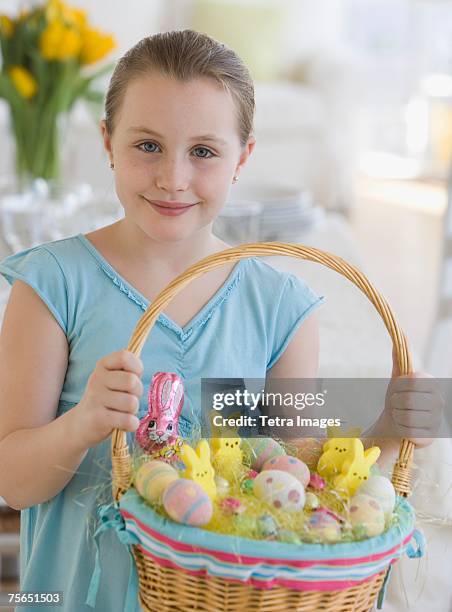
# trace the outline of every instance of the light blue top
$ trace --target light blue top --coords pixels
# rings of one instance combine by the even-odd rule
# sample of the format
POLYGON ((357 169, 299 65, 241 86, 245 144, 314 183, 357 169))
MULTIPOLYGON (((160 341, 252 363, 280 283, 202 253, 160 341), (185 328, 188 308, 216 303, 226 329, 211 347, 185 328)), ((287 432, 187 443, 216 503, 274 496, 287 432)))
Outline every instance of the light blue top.
MULTIPOLYGON (((283 352, 300 324, 324 299, 314 294, 304 281, 275 269, 256 257, 238 261, 225 283, 183 329, 161 313, 140 355, 145 368, 142 380, 145 390, 141 400, 139 418, 147 412, 147 388, 155 371, 175 371, 184 379, 185 399, 179 431, 186 436, 199 415, 201 377, 263 378, 283 352)), ((0 263, 0 271, 11 284, 18 278, 30 285, 46 304, 67 336, 69 348, 69 363, 59 403, 57 416, 72 408, 81 399, 88 379, 98 360, 107 354, 126 347, 136 324, 149 304, 148 300, 114 270, 86 237, 80 235, 44 244, 10 256, 0 263)), ((110 439, 89 451, 75 475, 63 490, 49 501, 23 510, 21 516, 21 591, 64 591, 64 609, 68 612, 92 612, 85 602, 94 567, 95 549, 92 536, 96 526, 96 507, 111 500, 110 439)), ((101 612, 133 611, 141 609, 127 589, 131 565, 129 553, 112 530, 107 530, 99 540, 102 572, 95 609, 101 612)))

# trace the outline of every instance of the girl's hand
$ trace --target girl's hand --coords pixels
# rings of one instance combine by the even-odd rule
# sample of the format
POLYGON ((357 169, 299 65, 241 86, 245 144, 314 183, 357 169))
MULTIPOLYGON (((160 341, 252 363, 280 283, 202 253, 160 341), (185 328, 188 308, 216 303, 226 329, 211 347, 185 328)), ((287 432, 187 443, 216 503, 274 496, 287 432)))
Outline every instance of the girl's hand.
POLYGON ((386 409, 397 428, 398 432, 402 437, 410 439, 418 447, 425 447, 432 443, 439 433, 444 405, 444 401, 437 382, 431 375, 421 372, 416 372, 408 375, 400 376, 394 353, 393 351, 393 367, 392 378, 386 396, 386 409))
POLYGON ((76 420, 75 433, 79 442, 86 448, 94 446, 110 436, 114 428, 132 432, 138 428, 139 420, 136 415, 139 405, 139 399, 143 392, 143 386, 140 379, 143 369, 142 361, 128 350, 122 350, 110 354, 98 361, 95 368, 90 377, 83 396, 79 404, 73 409, 76 420))

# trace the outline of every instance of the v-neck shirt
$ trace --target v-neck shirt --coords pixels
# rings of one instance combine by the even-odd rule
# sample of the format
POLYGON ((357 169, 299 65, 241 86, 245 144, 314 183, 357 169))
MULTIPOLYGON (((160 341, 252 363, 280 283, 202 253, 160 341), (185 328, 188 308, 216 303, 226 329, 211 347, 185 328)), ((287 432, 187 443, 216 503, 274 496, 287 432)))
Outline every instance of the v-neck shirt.
MULTIPOLYGON (((179 431, 185 437, 197 425, 200 416, 201 378, 263 379, 282 354, 304 319, 324 301, 296 276, 278 271, 257 257, 238 261, 222 285, 190 321, 182 328, 164 314, 160 314, 140 354, 144 365, 142 380, 145 391, 141 399, 138 416, 142 418, 147 413, 147 391, 153 374, 158 371, 177 372, 183 379, 185 396, 179 431)), ((66 335, 69 349, 68 366, 58 406, 57 417, 75 406, 82 397, 88 380, 98 360, 110 353, 126 347, 134 329, 149 304, 148 300, 119 274, 83 234, 47 243, 10 255, 0 263, 0 271, 11 284, 18 279, 28 284, 42 299, 66 335)), ((111 500, 111 472, 110 439, 89 450, 79 468, 64 489, 49 501, 23 510, 21 514, 21 591, 64 591, 66 612, 87 612, 93 609, 84 604, 94 566, 95 550, 92 538, 98 504, 111 500)), ((109 571, 103 571, 95 609, 101 611, 122 610, 133 612, 140 609, 136 601, 127 601, 130 555, 114 534, 104 533, 100 541, 100 560, 109 571)))

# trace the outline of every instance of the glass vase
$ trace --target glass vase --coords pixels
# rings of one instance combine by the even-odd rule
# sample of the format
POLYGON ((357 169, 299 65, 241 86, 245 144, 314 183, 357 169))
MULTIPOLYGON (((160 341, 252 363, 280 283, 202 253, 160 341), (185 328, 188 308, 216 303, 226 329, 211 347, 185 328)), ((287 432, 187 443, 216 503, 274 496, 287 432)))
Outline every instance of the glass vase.
POLYGON ((50 182, 48 184, 56 184, 60 176, 60 126, 62 118, 61 113, 56 113, 50 105, 43 108, 27 108, 21 107, 20 111, 10 106, 11 129, 15 144, 16 156, 16 166, 17 186, 18 190, 26 190, 33 180, 40 178, 50 182))

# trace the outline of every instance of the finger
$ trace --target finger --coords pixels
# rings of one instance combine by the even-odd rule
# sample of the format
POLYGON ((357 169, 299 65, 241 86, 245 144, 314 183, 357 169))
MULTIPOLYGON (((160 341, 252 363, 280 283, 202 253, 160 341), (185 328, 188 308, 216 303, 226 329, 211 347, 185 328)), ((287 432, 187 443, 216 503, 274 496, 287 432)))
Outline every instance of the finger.
POLYGON ((392 393, 399 392, 414 392, 429 393, 437 395, 441 395, 439 385, 436 379, 432 378, 427 378, 397 377, 391 381, 389 388, 392 393))
POLYGON ((416 411, 395 409, 392 413, 393 418, 396 424, 411 428, 417 428, 429 430, 433 427, 433 420, 430 412, 420 412, 416 411))
POLYGON ((432 433, 430 429, 418 428, 412 428, 401 425, 397 426, 399 432, 402 437, 412 439, 414 438, 425 439, 432 437, 431 434, 432 433))
POLYGON ((139 425, 139 419, 134 415, 112 411, 112 417, 111 424, 112 428, 132 432, 136 431, 139 425))
POLYGON ((108 370, 124 370, 135 373, 139 376, 143 373, 143 364, 141 360, 131 352, 125 349, 112 353, 104 357, 99 363, 108 370))
POLYGON ((135 395, 116 391, 107 390, 103 397, 103 405, 107 408, 111 410, 136 414, 139 408, 139 400, 135 395))
POLYGON ((139 377, 135 374, 131 372, 115 370, 113 371, 107 371, 105 382, 108 389, 115 391, 121 391, 133 394, 138 396, 142 395, 144 390, 143 385, 139 377))
POLYGON ((400 410, 422 412, 431 412, 431 406, 435 403, 434 396, 428 393, 409 391, 395 392, 391 396, 391 408, 400 410))

